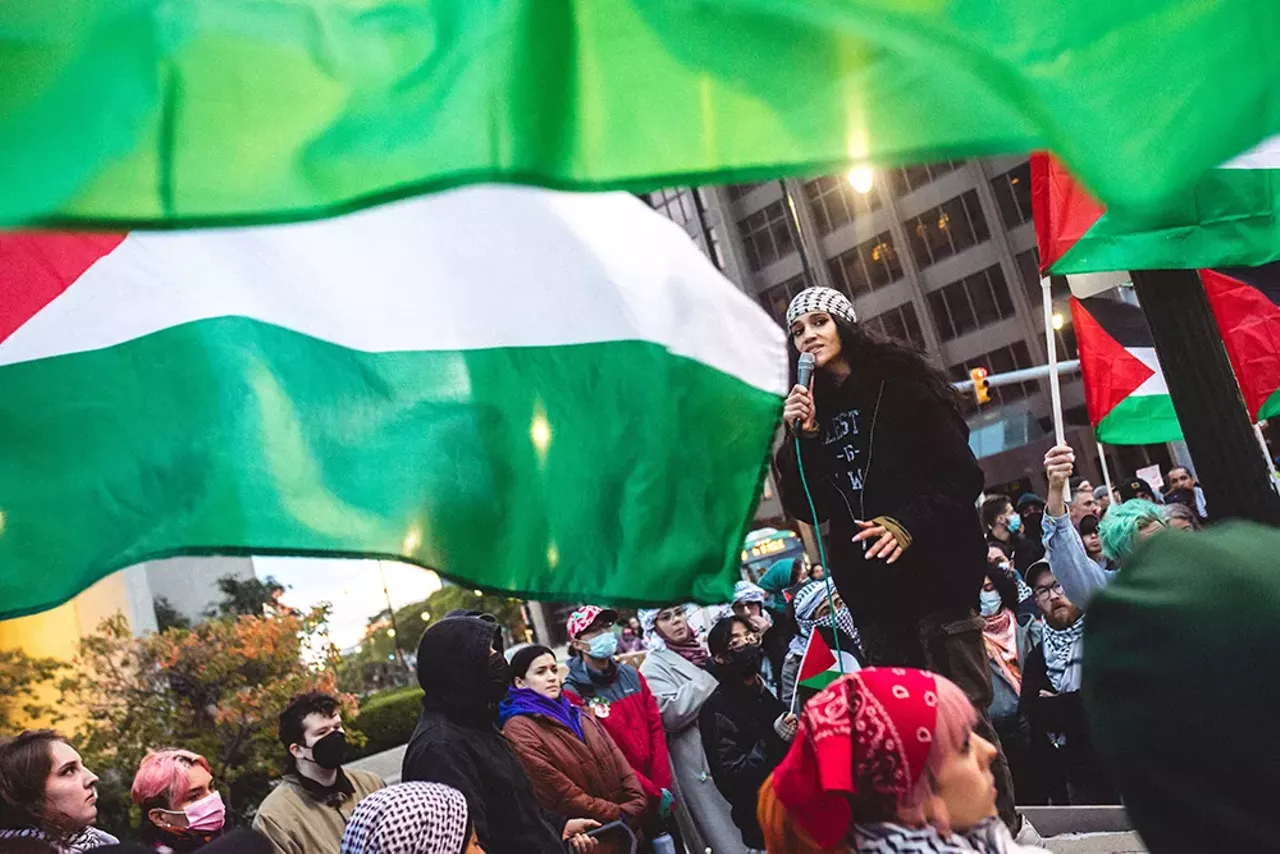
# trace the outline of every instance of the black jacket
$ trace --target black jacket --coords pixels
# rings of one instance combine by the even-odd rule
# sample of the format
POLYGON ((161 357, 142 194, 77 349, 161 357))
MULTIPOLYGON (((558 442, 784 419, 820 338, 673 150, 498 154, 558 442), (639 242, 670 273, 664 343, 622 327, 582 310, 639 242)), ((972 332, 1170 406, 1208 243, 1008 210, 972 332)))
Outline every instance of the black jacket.
POLYGON ((402 780, 445 783, 459 790, 466 797, 469 813, 482 848, 490 854, 563 854, 560 830, 565 820, 543 811, 524 769, 497 725, 496 706, 487 699, 486 666, 491 644, 501 644, 496 624, 474 617, 453 617, 441 621, 424 633, 418 653, 418 679, 424 691, 423 710, 403 760, 402 780))
POLYGON ((773 729, 774 720, 788 711, 780 700, 762 686, 755 688, 721 681, 720 685, 704 704, 699 714, 699 729, 705 754, 717 788, 731 807, 732 819, 741 832, 745 846, 762 850, 766 847, 757 817, 757 801, 759 788, 786 754, 789 746, 773 729))
MULTIPOLYGON (((822 436, 801 440, 805 474, 820 521, 830 522, 826 542, 832 577, 859 625, 875 625, 892 634, 915 634, 914 625, 927 614, 962 613, 975 609, 986 571, 986 545, 975 503, 983 487, 984 475, 968 444, 968 428, 958 412, 933 396, 923 384, 903 381, 861 381, 852 376, 831 392, 814 391, 822 436), (866 521, 882 516, 896 520, 913 540, 896 564, 864 560, 862 547, 851 539, 859 531, 854 518, 866 521), (849 436, 824 444, 823 436, 833 436, 843 413, 858 409, 858 432, 851 437, 862 468, 862 491, 852 492, 840 454, 850 442, 849 436)), ((789 516, 809 522, 812 518, 800 478, 794 438, 786 435, 776 457, 782 503, 789 516)))

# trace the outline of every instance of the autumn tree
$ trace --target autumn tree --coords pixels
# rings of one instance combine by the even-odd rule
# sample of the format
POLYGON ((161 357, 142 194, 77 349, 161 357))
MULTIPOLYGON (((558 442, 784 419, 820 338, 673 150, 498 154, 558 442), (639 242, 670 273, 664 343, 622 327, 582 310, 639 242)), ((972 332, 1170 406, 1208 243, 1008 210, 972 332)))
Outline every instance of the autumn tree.
POLYGON ((207 616, 232 617, 242 615, 262 615, 269 611, 281 610, 278 600, 280 595, 287 589, 271 576, 261 579, 255 577, 241 578, 234 575, 224 575, 215 582, 224 597, 216 607, 206 612, 207 616))
MULTIPOLYGON (((277 740, 277 717, 293 696, 312 689, 337 693, 335 678, 337 652, 325 637, 326 606, 304 614, 287 611, 268 616, 246 615, 211 619, 190 629, 175 628, 135 638, 121 615, 103 622, 95 634, 82 639, 72 675, 61 683, 64 702, 85 719, 74 735, 88 767, 100 775, 99 824, 113 831, 126 831, 130 824, 128 790, 135 770, 148 749, 179 746, 207 756, 231 814, 241 821, 251 816, 283 764, 283 750, 277 740)), ((355 697, 341 695, 348 720, 355 716, 355 697)), ((360 736, 348 729, 350 738, 359 743, 360 736)))
POLYGON ((13 733, 19 730, 25 722, 34 719, 55 721, 60 718, 52 706, 38 701, 38 686, 53 679, 63 665, 55 659, 30 656, 18 649, 0 650, 0 735, 13 733))

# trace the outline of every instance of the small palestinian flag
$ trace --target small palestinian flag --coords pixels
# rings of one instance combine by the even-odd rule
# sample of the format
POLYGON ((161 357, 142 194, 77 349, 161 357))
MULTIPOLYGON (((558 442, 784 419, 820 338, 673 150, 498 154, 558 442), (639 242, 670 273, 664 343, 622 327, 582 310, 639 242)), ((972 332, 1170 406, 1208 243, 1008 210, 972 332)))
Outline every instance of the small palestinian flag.
POLYGON ((1079 184, 1053 156, 1036 153, 1031 162, 1033 209, 1042 270, 1045 275, 1147 269, 1191 269, 1266 264, 1280 259, 1280 135, 1206 174, 1193 186, 1169 199, 1156 215, 1108 209, 1079 184))
POLYGON ((1142 310, 1130 304, 1098 297, 1081 299, 1073 297, 1071 301, 1072 317, 1077 338, 1089 417, 1099 441, 1117 445, 1148 444, 1180 440, 1182 434, 1156 353, 1153 340, 1142 310))
POLYGON ((1199 273, 1251 417, 1254 422, 1280 415, 1280 262, 1262 267, 1203 270, 1199 273))
POLYGON ((854 655, 849 651, 841 650, 839 659, 823 638, 819 631, 814 630, 811 634, 802 660, 798 678, 798 685, 815 690, 822 690, 844 674, 855 672, 861 667, 854 655))

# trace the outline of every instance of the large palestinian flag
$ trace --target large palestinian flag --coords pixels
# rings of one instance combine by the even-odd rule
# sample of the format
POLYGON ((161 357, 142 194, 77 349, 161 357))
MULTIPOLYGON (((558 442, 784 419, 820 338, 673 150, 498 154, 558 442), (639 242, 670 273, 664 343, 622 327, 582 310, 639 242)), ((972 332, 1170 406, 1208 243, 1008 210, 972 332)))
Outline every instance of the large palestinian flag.
POLYGON ((1182 439, 1182 434, 1156 353, 1152 337, 1141 309, 1126 303, 1099 297, 1080 299, 1072 296, 1071 311, 1079 351, 1089 417, 1099 441, 1117 445, 1162 443, 1182 439))
POLYGON ((1177 269, 1260 265, 1280 259, 1280 136, 1274 137, 1250 152, 1206 173, 1192 188, 1170 197, 1156 214, 1110 209, 1099 203, 1054 157, 1040 152, 1032 156, 1032 195, 1042 272, 1047 275, 1149 269, 1177 269))
POLYGON ((789 174, 820 174, 863 162, 889 166, 951 158, 1053 149, 1109 206, 1151 209, 1208 170, 1280 131, 1280 79, 1276 66, 1276 0, 994 0, 907 2, 876 0, 44 0, 8 0, 0 5, 0 223, 183 225, 314 218, 446 187, 485 181, 520 182, 564 189, 654 189, 676 185, 757 181, 789 174))
POLYGON ((1203 270, 1199 273, 1251 417, 1255 422, 1280 415, 1280 263, 1257 268, 1238 268, 1223 270, 1203 270))
POLYGON ((0 236, 0 619, 61 603, 113 569, 175 553, 322 553, 396 557, 429 566, 467 585, 534 598, 625 603, 728 600, 738 574, 740 543, 754 509, 786 383, 782 333, 757 305, 721 276, 679 228, 627 194, 577 194, 485 185, 388 205, 326 222, 245 229, 87 236, 38 234, 0 236))

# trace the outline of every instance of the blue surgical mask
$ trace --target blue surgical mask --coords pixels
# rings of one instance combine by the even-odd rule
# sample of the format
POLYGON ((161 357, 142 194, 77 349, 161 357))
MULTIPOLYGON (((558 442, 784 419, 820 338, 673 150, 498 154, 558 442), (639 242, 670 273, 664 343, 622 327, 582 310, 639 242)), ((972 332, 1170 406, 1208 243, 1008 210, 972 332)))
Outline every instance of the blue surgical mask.
POLYGON ((592 658, 603 659, 611 658, 617 650, 618 640, 616 636, 611 632, 606 632, 593 638, 589 643, 588 653, 592 658))
POLYGON ((1001 595, 997 590, 988 591, 984 590, 980 592, 980 611, 983 616, 993 616, 999 611, 1003 603, 1001 595))
POLYGON ((1021 529, 1022 523, 1022 518, 1018 515, 1013 515, 1007 522, 1007 529, 1012 533, 1016 533, 1021 529))

